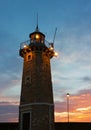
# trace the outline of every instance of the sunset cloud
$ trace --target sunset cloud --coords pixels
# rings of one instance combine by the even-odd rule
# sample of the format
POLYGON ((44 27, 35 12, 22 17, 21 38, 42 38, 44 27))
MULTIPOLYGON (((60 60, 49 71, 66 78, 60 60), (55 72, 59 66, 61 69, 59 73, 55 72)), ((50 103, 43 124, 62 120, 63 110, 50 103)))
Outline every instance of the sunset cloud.
MULTIPOLYGON (((89 89, 85 89, 87 90, 82 90, 80 91, 76 94, 74 94, 70 95, 69 100, 69 109, 70 121, 73 122, 90 122, 91 120, 91 101, 90 103, 91 95, 91 90, 89 89)), ((66 122, 67 120, 67 102, 65 97, 64 100, 65 98, 64 102, 55 102, 55 121, 59 122, 58 121, 66 122)))
POLYGON ((12 102, 13 103, 8 102, 0 102, 0 122, 14 122, 18 121, 18 117, 19 113, 18 115, 19 111, 18 113, 19 110, 19 108, 17 104, 18 103, 14 103, 12 102), (16 104, 16 105, 15 106, 15 104, 16 104))

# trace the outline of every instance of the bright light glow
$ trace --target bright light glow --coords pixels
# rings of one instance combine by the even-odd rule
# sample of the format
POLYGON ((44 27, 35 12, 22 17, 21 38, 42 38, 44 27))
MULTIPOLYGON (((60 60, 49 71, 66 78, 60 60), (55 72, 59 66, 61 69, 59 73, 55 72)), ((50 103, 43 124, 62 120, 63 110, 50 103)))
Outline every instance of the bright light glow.
POLYGON ((69 97, 69 93, 67 93, 67 97, 69 97))
POLYGON ((58 55, 58 53, 56 52, 54 52, 54 56, 57 57, 58 55))
POLYGON ((26 45, 22 46, 25 48, 28 46, 26 45))
POLYGON ((36 39, 39 39, 39 35, 37 33, 36 35, 36 39))
POLYGON ((55 48, 51 47, 48 49, 52 50, 55 48))

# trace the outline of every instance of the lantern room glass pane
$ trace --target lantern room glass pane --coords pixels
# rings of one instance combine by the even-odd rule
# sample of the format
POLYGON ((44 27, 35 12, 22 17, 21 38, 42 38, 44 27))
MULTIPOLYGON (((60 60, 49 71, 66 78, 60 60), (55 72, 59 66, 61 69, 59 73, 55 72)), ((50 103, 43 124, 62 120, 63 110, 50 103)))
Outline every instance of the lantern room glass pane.
POLYGON ((39 33, 34 33, 36 34, 32 34, 31 36, 31 40, 32 44, 34 42, 44 43, 44 36, 39 33))

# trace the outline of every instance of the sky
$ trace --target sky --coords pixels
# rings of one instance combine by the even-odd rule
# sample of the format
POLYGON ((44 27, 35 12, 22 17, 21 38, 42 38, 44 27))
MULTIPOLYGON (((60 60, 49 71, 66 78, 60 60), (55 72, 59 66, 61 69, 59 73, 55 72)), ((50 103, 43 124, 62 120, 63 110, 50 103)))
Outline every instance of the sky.
POLYGON ((46 40, 52 43, 54 35, 55 29, 56 27, 57 29, 54 45, 55 45, 55 51, 57 51, 59 55, 51 59, 51 70, 52 76, 53 92, 55 108, 55 122, 68 122, 67 111, 67 98, 66 94, 68 93, 70 94, 69 99, 69 122, 91 122, 91 0, 44 0, 46 1, 40 0, 0 0, 0 122, 18 122, 19 112, 20 93, 21 89, 21 84, 23 64, 23 59, 19 55, 20 43, 29 40, 29 34, 35 30, 37 21, 37 13, 38 15, 38 22, 39 30, 46 35, 46 40))

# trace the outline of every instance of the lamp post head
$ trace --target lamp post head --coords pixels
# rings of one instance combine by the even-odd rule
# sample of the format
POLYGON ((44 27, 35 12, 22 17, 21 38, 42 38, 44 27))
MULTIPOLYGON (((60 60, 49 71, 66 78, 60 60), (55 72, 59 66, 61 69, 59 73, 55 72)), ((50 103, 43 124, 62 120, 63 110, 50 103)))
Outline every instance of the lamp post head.
POLYGON ((67 95, 68 98, 70 94, 69 93, 65 94, 67 95))

